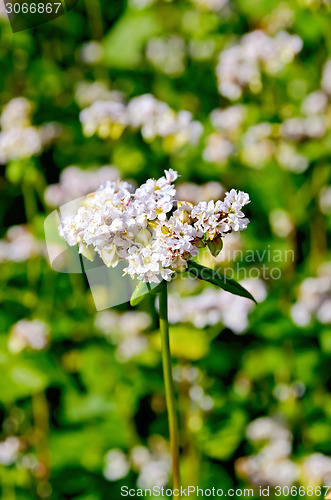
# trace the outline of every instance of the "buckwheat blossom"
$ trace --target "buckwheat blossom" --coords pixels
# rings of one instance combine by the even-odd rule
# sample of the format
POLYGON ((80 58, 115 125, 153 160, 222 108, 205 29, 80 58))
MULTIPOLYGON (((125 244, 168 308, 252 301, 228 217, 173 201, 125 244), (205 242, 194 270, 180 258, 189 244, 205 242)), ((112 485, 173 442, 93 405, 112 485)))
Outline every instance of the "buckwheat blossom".
POLYGON ((19 452, 20 446, 20 442, 18 438, 12 436, 8 436, 4 441, 0 442, 0 464, 8 466, 13 464, 17 460, 19 452))
POLYGON ((219 92, 224 96, 232 100, 236 100, 241 97, 243 89, 248 86, 252 92, 258 92, 262 89, 261 76, 261 71, 264 70, 269 73, 275 73, 282 69, 284 65, 290 63, 294 57, 302 49, 302 41, 298 36, 289 34, 285 31, 278 32, 275 37, 271 37, 260 30, 256 30, 243 36, 238 43, 226 49, 221 52, 216 70, 219 92))
POLYGON ((321 453, 316 453, 309 456, 304 460, 303 465, 303 474, 308 484, 320 486, 321 485, 330 484, 331 480, 331 457, 326 456, 321 453))
POLYGON ((291 458, 293 436, 283 423, 273 418, 265 417, 261 417, 251 423, 247 428, 247 437, 250 442, 254 443, 265 443, 257 454, 237 460, 236 465, 237 473, 254 484, 260 486, 273 485, 290 486, 296 482, 300 476, 300 468, 291 458))
POLYGON ((212 133, 206 139, 207 143, 205 148, 203 151, 203 156, 204 160, 212 163, 219 164, 224 164, 228 159, 235 151, 235 147, 233 143, 229 139, 225 138, 223 134, 219 133, 212 133))
POLYGON ((98 42, 94 40, 93 41, 85 42, 87 43, 83 44, 80 50, 80 58, 83 63, 93 65, 101 62, 104 56, 104 49, 102 45, 98 42))
POLYGON ((323 114, 326 110, 328 102, 328 96, 322 90, 318 90, 308 95, 304 100, 301 107, 302 112, 307 115, 318 115, 323 114))
POLYGON ((275 149, 275 144, 271 139, 272 131, 272 127, 270 123, 265 122, 250 126, 242 137, 242 142, 241 159, 249 167, 258 169, 263 167, 273 156, 275 149))
POLYGON ((219 130, 223 130, 232 131, 238 129, 241 125, 245 117, 246 113, 246 108, 241 105, 237 105, 222 109, 214 109, 210 115, 210 120, 212 124, 215 128, 219 130))
POLYGON ((331 481, 331 458, 321 453, 316 453, 297 460, 292 457, 293 449, 293 434, 285 425, 281 420, 275 417, 260 417, 249 424, 246 432, 248 441, 259 448, 258 452, 248 457, 242 458, 236 461, 236 470, 239 475, 257 486, 276 486, 280 485, 285 486, 291 486, 296 483, 306 486, 320 486, 327 484, 331 481))
POLYGON ((329 265, 326 264, 319 269, 319 276, 307 278, 300 284, 298 294, 298 299, 291 309, 291 316, 296 325, 303 327, 308 326, 314 317, 322 324, 331 324, 331 271, 329 265))
POLYGON ((184 72, 186 64, 186 46, 184 40, 176 35, 173 35, 168 38, 152 38, 148 43, 146 49, 146 58, 154 67, 163 73, 176 77, 181 75, 184 72))
POLYGON ((324 136, 326 131, 327 124, 328 122, 325 116, 313 115, 304 118, 298 117, 291 118, 283 122, 281 128, 281 132, 283 137, 292 139, 297 140, 305 138, 320 138, 324 136))
POLYGON ((187 266, 187 260, 199 255, 199 248, 226 236, 233 232, 245 230, 249 222, 241 209, 250 202, 248 194, 233 189, 227 193, 223 201, 200 202, 196 205, 184 201, 177 202, 176 190, 173 183, 177 178, 177 173, 171 169, 158 179, 150 179, 135 190, 125 181, 106 182, 95 192, 87 196, 76 213, 62 217, 59 229, 61 234, 70 246, 78 245, 79 252, 92 261, 96 252, 108 267, 114 267, 122 260, 128 262, 124 272, 145 282, 159 282, 161 278, 170 281, 175 272, 184 270, 187 266))
POLYGON ((105 465, 103 471, 104 477, 109 481, 115 481, 123 478, 127 476, 131 469, 138 474, 137 481, 137 487, 143 489, 148 488, 152 488, 156 486, 165 487, 169 481, 170 473, 170 460, 169 453, 162 438, 158 436, 152 436, 150 439, 150 448, 140 445, 138 445, 131 449, 129 454, 125 454, 121 449, 111 449, 105 456, 105 465))
POLYGON ((101 101, 96 101, 90 106, 82 110, 80 114, 80 120, 82 124, 85 135, 90 136, 96 134, 103 138, 111 137, 116 139, 128 127, 135 130, 140 130, 143 137, 146 141, 152 141, 157 137, 170 140, 172 141, 172 149, 178 149, 187 144, 196 144, 199 140, 203 129, 200 122, 194 121, 190 112, 183 110, 177 113, 173 110, 165 103, 156 99, 152 94, 145 94, 132 99, 127 103, 118 100, 118 96, 114 96, 111 100, 101 101))
POLYGON ((123 478, 127 476, 130 470, 130 464, 125 453, 119 449, 111 449, 105 456, 105 465, 103 470, 103 474, 105 478, 109 481, 116 481, 123 478))
POLYGON ((228 4, 228 0, 192 0, 193 4, 202 9, 203 10, 211 11, 214 12, 218 12, 224 8, 228 4))
POLYGON ((25 320, 25 319, 17 322, 11 329, 8 342, 9 350, 14 353, 20 352, 27 347, 33 350, 42 350, 49 344, 49 328, 47 324, 40 320, 25 320))
POLYGON ((143 137, 147 140, 152 140, 157 137, 166 137, 173 136, 179 146, 187 143, 196 144, 201 136, 202 130, 202 125, 198 122, 192 120, 192 116, 190 112, 184 110, 176 113, 165 103, 156 99, 152 94, 145 94, 144 95, 134 98, 128 103, 128 113, 130 125, 134 128, 140 128, 143 137))
POLYGON ((30 231, 27 226, 21 225, 13 226, 7 231, 4 239, 0 240, 0 263, 7 262, 24 262, 29 259, 37 256, 43 254, 43 247, 41 244, 30 231))
POLYGON ((128 124, 125 104, 120 101, 116 98, 105 101, 101 100, 96 101, 90 106, 84 109, 80 113, 80 120, 82 124, 84 133, 88 137, 96 134, 102 138, 108 138, 106 137, 118 138, 128 124))
POLYGON ((102 81, 93 81, 95 82, 82 81, 77 84, 75 92, 75 99, 78 105, 82 108, 89 106, 96 101, 105 101, 109 100, 123 102, 123 96, 121 92, 114 90, 110 90, 106 83, 102 81))
POLYGON ((47 186, 44 194, 45 200, 50 206, 56 207, 83 196, 96 189, 104 182, 108 181, 114 181, 119 178, 119 172, 115 166, 107 165, 96 169, 84 170, 76 166, 71 166, 64 169, 61 173, 59 183, 47 186))
POLYGON ((296 173, 301 173, 305 171, 309 166, 309 162, 308 158, 301 154, 299 154, 293 144, 282 141, 278 144, 276 152, 276 159, 280 166, 289 171, 296 173))
MULTIPOLYGON (((249 324, 249 315, 255 306, 247 299, 238 296, 232 297, 221 289, 207 288, 197 295, 182 297, 175 293, 169 293, 169 321, 172 323, 191 323, 197 328, 203 328, 214 325, 219 323, 223 323, 225 327, 230 328, 234 333, 239 334, 243 333, 247 328, 249 324)), ((252 293, 258 302, 262 302, 266 297, 267 293, 265 284, 262 280, 254 279, 248 279, 240 282, 244 287, 252 293)))
POLYGON ((125 362, 146 351, 149 345, 147 338, 143 333, 151 326, 151 321, 150 316, 143 312, 133 311, 129 311, 124 313, 120 313, 116 311, 105 310, 97 314, 95 322, 96 328, 101 331, 110 342, 117 346, 116 357, 121 362, 125 362))
POLYGON ((269 217, 271 228, 274 234, 282 238, 285 238, 291 234, 294 229, 294 224, 290 214, 286 211, 281 209, 275 209, 270 212, 269 217))
POLYGON ((4 164, 10 161, 15 160, 26 159, 41 153, 43 149, 47 145, 60 134, 60 126, 56 124, 46 124, 39 127, 33 126, 31 122, 32 105, 26 98, 21 97, 10 100, 3 108, 0 120, 1 127, 0 138, 0 163, 4 164))

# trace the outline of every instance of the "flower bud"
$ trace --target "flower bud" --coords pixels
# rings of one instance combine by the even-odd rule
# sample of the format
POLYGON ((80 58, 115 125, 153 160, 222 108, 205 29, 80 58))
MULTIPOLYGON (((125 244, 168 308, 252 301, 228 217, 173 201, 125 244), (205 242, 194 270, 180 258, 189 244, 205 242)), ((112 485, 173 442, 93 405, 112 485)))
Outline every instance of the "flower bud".
POLYGON ((140 230, 136 238, 136 242, 141 244, 144 246, 148 246, 149 243, 151 238, 151 233, 147 230, 149 229, 144 229, 140 230))
POLYGON ((79 245, 79 253, 81 254, 90 261, 93 261, 95 256, 95 252, 92 246, 88 246, 84 243, 82 241, 79 245))
POLYGON ((182 206, 186 206, 192 208, 195 206, 190 202, 184 201, 177 201, 177 207, 178 209, 182 207, 182 206))
POLYGON ((207 243, 209 249, 211 253, 214 257, 217 257, 221 251, 223 247, 223 242, 222 238, 218 237, 211 240, 210 239, 207 243))
POLYGON ((95 204, 95 200, 94 202, 95 196, 95 192, 88 194, 84 199, 82 203, 82 207, 83 206, 86 208, 90 208, 94 206, 95 204))
POLYGON ((106 245, 105 245, 101 251, 101 256, 103 261, 106 265, 108 267, 114 267, 118 262, 118 256, 116 251, 117 249, 116 244, 112 243, 114 244, 106 245))
POLYGON ((188 223, 190 219, 190 215, 188 211, 184 209, 180 212, 179 219, 183 224, 188 223))

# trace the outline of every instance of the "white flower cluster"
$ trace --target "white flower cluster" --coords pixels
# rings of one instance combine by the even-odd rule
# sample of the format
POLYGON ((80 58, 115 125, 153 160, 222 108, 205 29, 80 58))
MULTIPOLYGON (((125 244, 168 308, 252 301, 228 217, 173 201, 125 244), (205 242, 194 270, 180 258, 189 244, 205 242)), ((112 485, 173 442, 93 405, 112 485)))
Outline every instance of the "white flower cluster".
POLYGON ((186 65, 186 54, 187 52, 185 42, 181 37, 174 35, 167 38, 158 37, 151 39, 148 43, 146 49, 146 58, 155 68, 161 72, 177 78, 184 72, 186 65))
POLYGON ((113 166, 106 165, 97 169, 84 170, 76 166, 71 166, 64 169, 61 173, 59 183, 48 186, 47 187, 44 194, 45 200, 50 206, 57 207, 63 204, 83 196, 96 189, 104 182, 108 180, 113 181, 119 178, 119 171, 113 166))
POLYGON ((31 121, 32 105, 27 99, 20 97, 13 99, 7 103, 3 109, 0 120, 2 130, 0 133, 0 163, 4 164, 12 160, 26 159, 41 153, 44 146, 59 135, 60 131, 58 125, 50 123, 40 127, 32 126, 31 121))
POLYGON ((237 460, 236 467, 238 474, 250 480, 254 485, 292 486, 300 477, 300 467, 290 459, 292 448, 292 433, 286 428, 282 422, 275 419, 276 418, 262 417, 250 423, 247 429, 247 437, 250 442, 255 443, 265 443, 261 450, 257 454, 237 460))
POLYGON ((203 10, 215 12, 218 12, 224 8, 228 4, 228 0, 192 0, 193 4, 194 4, 199 8, 203 10))
POLYGON ((106 83, 102 81, 95 81, 91 82, 87 81, 82 81, 77 84, 75 91, 75 99, 78 105, 82 108, 89 106, 97 101, 104 101, 108 100, 115 101, 122 101, 123 97, 122 93, 116 90, 110 90, 106 83))
POLYGON ((298 297, 298 301, 291 307, 291 316, 294 322, 299 326, 303 327, 308 326, 314 316, 321 324, 331 324, 331 271, 330 266, 326 265, 321 267, 319 276, 314 278, 312 277, 306 279, 300 284, 298 297))
MULTIPOLYGON (((255 307, 253 302, 241 297, 231 295, 221 289, 207 288, 198 295, 184 297, 171 293, 169 295, 169 321, 172 323, 191 323, 198 328, 202 328, 220 323, 231 329, 234 333, 239 334, 243 333, 249 324, 248 315, 255 307)), ((262 302, 266 296, 266 288, 263 280, 253 279, 248 279, 241 282, 242 285, 253 294, 257 301, 262 302)))
POLYGON ((170 459, 168 450, 166 444, 162 438, 158 436, 152 436, 150 439, 150 448, 140 445, 138 445, 131 449, 129 455, 125 454, 122 450, 116 448, 109 451, 105 456, 105 464, 103 472, 105 478, 109 481, 115 481, 123 478, 127 476, 131 469, 138 474, 137 481, 137 487, 142 489, 147 488, 153 488, 154 486, 165 487, 168 483, 170 472, 170 459))
POLYGON ((247 438, 254 446, 258 446, 259 450, 257 453, 248 457, 238 459, 236 462, 236 470, 239 475, 257 486, 291 486, 297 483, 301 484, 305 486, 309 485, 313 487, 331 483, 331 458, 320 453, 315 453, 297 461, 292 457, 293 447, 293 434, 280 419, 268 417, 260 417, 249 424, 247 428, 247 438))
POLYGON ((169 281, 177 270, 183 270, 187 265, 187 260, 198 255, 200 247, 218 243, 220 239, 233 232, 245 229, 249 221, 244 215, 242 208, 249 203, 249 195, 241 191, 232 190, 226 194, 224 201, 201 202, 194 206, 188 202, 177 202, 177 209, 173 211, 176 200, 176 190, 173 184, 177 177, 177 173, 170 169, 159 180, 150 179, 134 191, 133 187, 124 181, 107 182, 101 186, 99 190, 87 196, 76 213, 62 217, 59 229, 61 234, 70 246, 78 245, 80 253, 92 261, 96 252, 108 267, 115 267, 119 261, 125 260, 128 264, 125 270, 132 278, 136 277, 146 282, 159 282, 161 278, 169 281))
POLYGON ((0 263, 7 262, 24 262, 29 259, 43 254, 44 249, 42 245, 29 230, 25 225, 18 225, 17 226, 13 226, 7 231, 6 236, 3 240, 0 240, 0 263))
POLYGON ((0 465, 11 465, 17 460, 20 448, 20 442, 18 438, 12 436, 8 436, 4 441, 0 442, 0 465))
POLYGON ((28 347, 34 350, 42 350, 49 344, 49 328, 47 324, 40 320, 26 320, 24 319, 19 321, 12 327, 8 343, 10 352, 17 353, 28 347))
POLYGON ((136 311, 128 311, 123 313, 113 310, 105 310, 97 314, 95 322, 95 326, 109 339, 111 343, 117 346, 116 354, 117 358, 120 362, 125 362, 146 351, 149 345, 148 340, 144 333, 150 326, 151 322, 150 316, 144 312, 136 311))
POLYGON ((275 73, 281 69, 286 64, 290 63, 294 57, 302 48, 302 41, 299 36, 289 34, 285 31, 279 31, 275 37, 269 36, 261 30, 256 30, 243 36, 238 43, 224 50, 220 55, 216 71, 218 80, 218 87, 221 94, 229 99, 235 100, 241 97, 243 88, 247 86, 254 92, 258 92, 262 89, 261 78, 261 68, 270 73, 275 73))
POLYGON ((177 113, 170 108, 166 103, 160 101, 150 94, 145 94, 134 98, 127 103, 119 101, 117 97, 110 100, 99 100, 95 102, 89 107, 82 110, 80 114, 80 119, 83 126, 84 133, 88 136, 96 134, 102 138, 110 137, 114 139, 120 136, 124 129, 128 127, 135 129, 140 129, 144 140, 151 141, 158 137, 172 139, 173 143, 173 148, 177 149, 187 144, 196 144, 201 136, 203 130, 201 123, 193 120, 190 112, 184 110, 177 113))

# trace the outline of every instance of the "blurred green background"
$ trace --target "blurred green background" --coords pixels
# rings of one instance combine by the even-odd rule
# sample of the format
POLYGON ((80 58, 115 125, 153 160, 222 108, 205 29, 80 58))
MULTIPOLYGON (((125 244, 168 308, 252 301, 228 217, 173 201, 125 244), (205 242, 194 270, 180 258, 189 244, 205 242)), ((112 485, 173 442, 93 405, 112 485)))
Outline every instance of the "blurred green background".
POLYGON ((55 273, 48 263, 44 234, 44 217, 58 206, 96 189, 102 181, 119 177, 140 183, 170 167, 179 171, 178 197, 195 202, 221 197, 231 187, 248 191, 252 200, 247 212, 251 222, 245 234, 229 239, 218 262, 203 254, 205 265, 231 267, 260 303, 255 307, 245 300, 192 281, 173 283, 169 300, 173 357, 181 426, 183 484, 225 489, 258 486, 315 486, 331 484, 331 265, 329 259, 331 196, 331 38, 329 1, 315 0, 276 1, 272 0, 141 0, 115 1, 81 0, 67 15, 37 28, 13 34, 5 16, 0 19, 0 94, 1 116, 0 149, 1 230, 0 253, 0 423, 0 483, 3 500, 48 499, 104 500, 120 498, 120 486, 143 487, 169 485, 168 434, 155 304, 146 298, 135 310, 126 304, 97 313, 84 275, 55 273))

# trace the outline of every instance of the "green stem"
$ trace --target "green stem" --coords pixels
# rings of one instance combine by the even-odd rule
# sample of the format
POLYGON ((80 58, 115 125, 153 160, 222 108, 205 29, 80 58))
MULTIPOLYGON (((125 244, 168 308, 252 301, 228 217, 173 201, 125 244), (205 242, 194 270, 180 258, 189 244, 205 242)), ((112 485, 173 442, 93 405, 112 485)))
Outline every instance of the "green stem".
POLYGON ((169 426, 170 444, 172 463, 172 483, 173 489, 180 488, 179 457, 179 436, 177 414, 176 410, 174 386, 172 375, 172 369, 170 349, 169 336, 168 310, 167 297, 167 282, 163 281, 161 286, 160 297, 160 303, 159 307, 160 311, 160 326, 162 349, 162 359, 165 390, 169 426))

